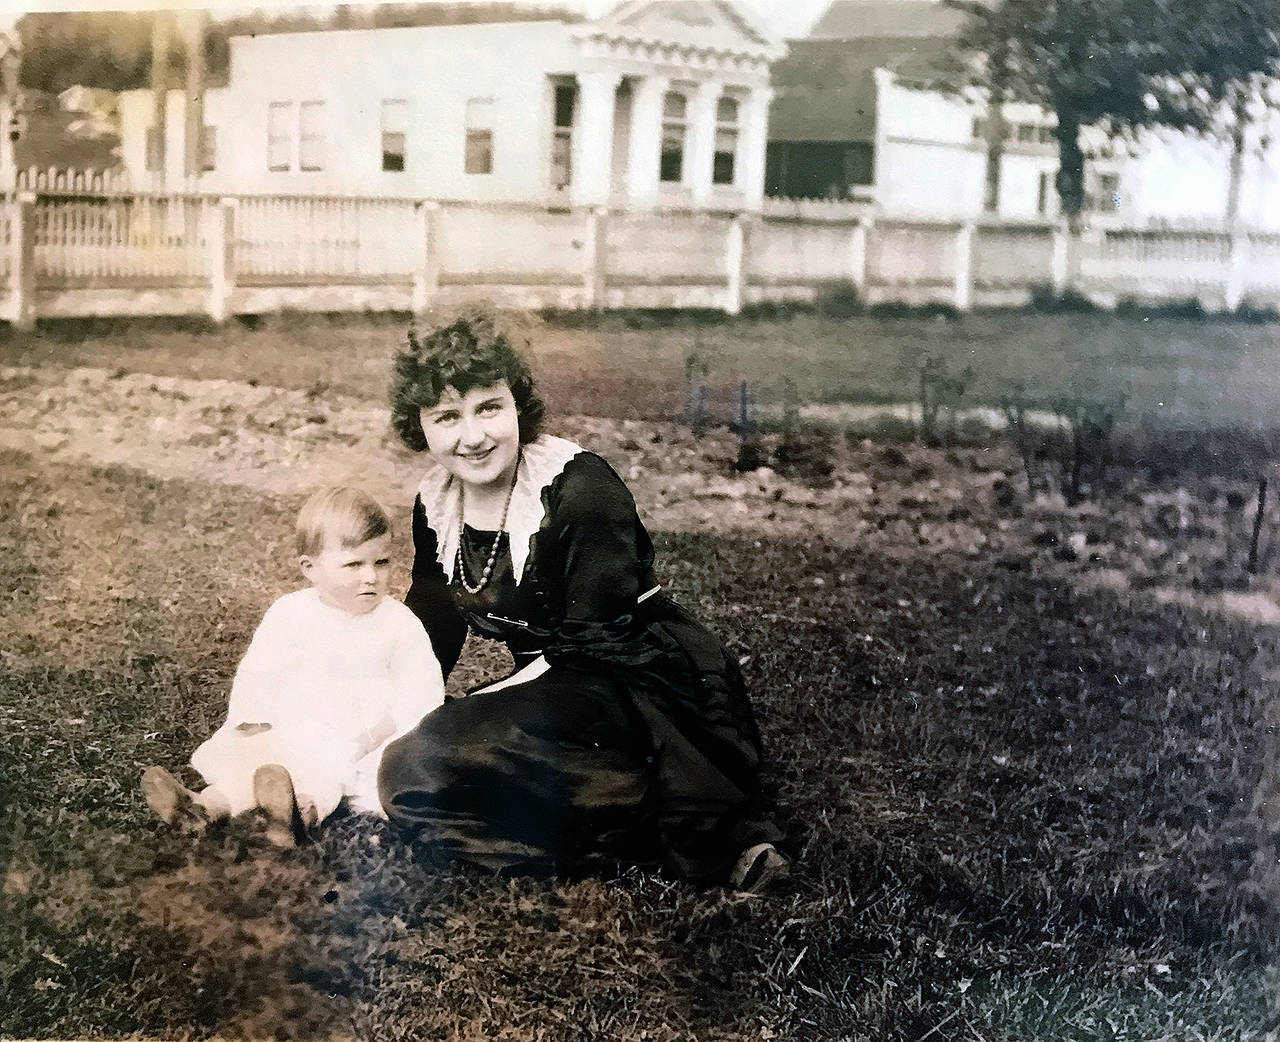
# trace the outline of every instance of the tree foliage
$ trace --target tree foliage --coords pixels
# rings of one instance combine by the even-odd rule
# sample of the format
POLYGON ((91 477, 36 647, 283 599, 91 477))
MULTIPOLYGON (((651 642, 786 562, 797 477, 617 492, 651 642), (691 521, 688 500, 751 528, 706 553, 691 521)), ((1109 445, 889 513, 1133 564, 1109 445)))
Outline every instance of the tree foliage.
POLYGON ((963 65, 965 79, 997 95, 1035 103, 1056 114, 1059 161, 1057 188, 1065 213, 1077 221, 1084 202, 1082 128, 1093 125, 1117 135, 1156 125, 1208 130, 1221 118, 1223 101, 1253 77, 1275 72, 1280 54, 1280 4, 1273 0, 1142 0, 998 0, 993 4, 972 0, 948 0, 971 15, 958 43, 961 50, 978 58, 963 65))
MULTIPOLYGON (((23 45, 22 86, 55 93, 75 84, 117 90, 142 88, 149 84, 152 27, 156 11, 33 12, 24 16, 18 26, 23 45)), ((535 6, 504 2, 479 3, 397 3, 355 7, 340 4, 322 16, 305 8, 253 13, 209 23, 205 33, 206 65, 213 80, 225 78, 228 68, 230 36, 335 29, 357 29, 525 20, 575 17, 552 2, 535 6)), ((168 65, 180 78, 186 62, 175 34, 168 65)))
POLYGON ((146 12, 99 12, 28 13, 19 23, 22 51, 21 85, 26 88, 57 93, 75 84, 118 90, 141 86, 146 83, 150 61, 151 14, 146 12))

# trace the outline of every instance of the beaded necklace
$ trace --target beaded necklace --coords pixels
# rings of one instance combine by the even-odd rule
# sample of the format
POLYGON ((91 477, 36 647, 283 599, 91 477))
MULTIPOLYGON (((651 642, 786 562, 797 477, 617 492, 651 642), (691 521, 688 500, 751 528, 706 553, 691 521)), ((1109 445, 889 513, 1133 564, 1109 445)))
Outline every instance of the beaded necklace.
POLYGON ((473 587, 468 581, 462 547, 465 513, 465 482, 459 487, 458 542, 455 558, 455 573, 464 589, 471 594, 478 594, 487 587, 497 561, 501 536, 505 527, 509 509, 515 486, 515 473, 508 489, 499 525, 497 530, 478 584, 473 587))

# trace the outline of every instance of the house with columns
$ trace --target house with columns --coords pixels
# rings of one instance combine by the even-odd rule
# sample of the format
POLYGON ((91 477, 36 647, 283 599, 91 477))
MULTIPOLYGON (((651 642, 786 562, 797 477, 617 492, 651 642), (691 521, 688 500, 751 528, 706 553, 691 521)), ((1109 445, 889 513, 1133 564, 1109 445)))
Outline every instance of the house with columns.
POLYGON ((763 197, 771 64, 786 51, 741 6, 719 0, 626 3, 596 20, 549 17, 544 21, 300 32, 231 38, 228 82, 204 93, 201 173, 184 176, 186 95, 169 90, 160 119, 152 91, 125 92, 120 101, 123 160, 135 187, 234 194, 359 195, 551 206, 606 206, 614 209, 755 210, 763 197))

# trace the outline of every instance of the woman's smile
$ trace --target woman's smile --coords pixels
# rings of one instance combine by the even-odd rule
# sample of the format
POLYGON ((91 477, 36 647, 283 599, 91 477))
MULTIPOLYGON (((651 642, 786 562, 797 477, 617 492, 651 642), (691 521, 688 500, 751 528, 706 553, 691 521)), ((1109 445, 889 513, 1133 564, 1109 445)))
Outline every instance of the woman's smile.
POLYGON ((510 389, 505 382, 483 387, 474 387, 462 394, 450 386, 434 406, 421 408, 420 417, 429 455, 451 475, 474 487, 499 488, 512 482, 519 454, 519 415, 510 389))

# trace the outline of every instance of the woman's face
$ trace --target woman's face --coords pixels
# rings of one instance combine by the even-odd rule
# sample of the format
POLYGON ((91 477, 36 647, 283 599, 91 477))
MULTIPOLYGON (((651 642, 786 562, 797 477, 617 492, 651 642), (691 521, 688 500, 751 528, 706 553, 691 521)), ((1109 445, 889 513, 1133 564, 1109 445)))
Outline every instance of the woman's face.
POLYGON ((470 487, 505 488, 512 482, 519 454, 519 417, 511 390, 504 381, 490 386, 473 388, 461 395, 450 386, 435 405, 420 409, 420 420, 427 442, 427 453, 447 471, 470 487))

